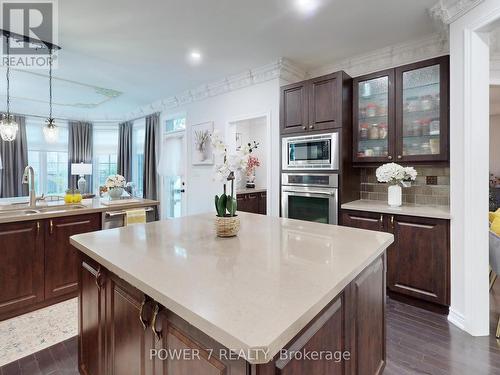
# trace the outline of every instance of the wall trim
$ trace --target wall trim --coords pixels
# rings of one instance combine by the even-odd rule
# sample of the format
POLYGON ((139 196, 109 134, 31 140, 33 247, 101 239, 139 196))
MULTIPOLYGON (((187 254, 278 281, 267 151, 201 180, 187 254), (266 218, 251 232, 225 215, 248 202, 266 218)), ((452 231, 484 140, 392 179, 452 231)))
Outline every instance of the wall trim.
POLYGON ((261 83, 271 80, 279 78, 294 82, 302 80, 306 78, 306 71, 290 60, 286 58, 280 58, 274 62, 260 67, 247 70, 239 74, 226 77, 218 81, 199 86, 176 95, 158 100, 150 104, 141 107, 134 111, 129 113, 126 118, 130 119, 144 116, 151 113, 171 109, 202 100, 261 83))
POLYGON ((450 322, 462 330, 465 330, 465 319, 463 315, 457 311, 453 310, 455 309, 450 308, 449 310, 448 321, 450 322))
POLYGON ((441 22, 446 25, 450 24, 459 18, 484 1, 485 0, 441 0, 433 6, 429 11, 430 15, 435 19, 441 22))

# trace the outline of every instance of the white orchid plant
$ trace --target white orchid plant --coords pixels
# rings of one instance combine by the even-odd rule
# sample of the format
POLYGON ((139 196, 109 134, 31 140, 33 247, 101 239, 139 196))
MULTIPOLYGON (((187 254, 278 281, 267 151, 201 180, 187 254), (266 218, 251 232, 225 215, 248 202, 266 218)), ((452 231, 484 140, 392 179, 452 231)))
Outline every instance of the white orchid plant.
POLYGON ((234 181, 241 172, 246 170, 248 161, 248 156, 252 150, 252 146, 250 145, 242 147, 233 153, 228 153, 228 148, 224 142, 219 136, 217 132, 214 132, 211 137, 212 145, 215 153, 216 159, 215 169, 217 180, 223 184, 223 194, 215 196, 215 207, 217 212, 217 216, 221 217, 230 216, 236 216, 237 202, 234 192, 234 181), (230 193, 228 196, 226 189, 226 184, 230 182, 230 193))
POLYGON ((417 176, 417 171, 412 167, 404 167, 398 164, 394 163, 388 163, 379 167, 376 171, 376 175, 378 182, 385 183, 392 185, 398 185, 400 184, 404 187, 409 187, 410 181, 414 181, 417 176))
POLYGON ((126 184, 126 180, 125 179, 122 175, 117 174, 115 175, 109 175, 106 180, 105 185, 108 189, 117 188, 124 188, 126 184))

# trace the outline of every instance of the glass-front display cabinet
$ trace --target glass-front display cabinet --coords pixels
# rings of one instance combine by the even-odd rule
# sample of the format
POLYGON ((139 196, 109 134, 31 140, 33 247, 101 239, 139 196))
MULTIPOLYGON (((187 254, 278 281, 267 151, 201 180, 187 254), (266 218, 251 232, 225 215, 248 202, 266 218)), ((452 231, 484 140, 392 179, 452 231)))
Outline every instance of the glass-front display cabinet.
POLYGON ((359 161, 382 162, 393 159, 394 151, 394 145, 393 141, 394 131, 394 92, 393 88, 394 74, 393 70, 386 71, 364 76, 354 80, 354 114, 353 118, 354 124, 354 160, 359 161))
POLYGON ((449 153, 449 57, 445 56, 361 77, 354 79, 354 162, 412 162, 447 161, 449 153))

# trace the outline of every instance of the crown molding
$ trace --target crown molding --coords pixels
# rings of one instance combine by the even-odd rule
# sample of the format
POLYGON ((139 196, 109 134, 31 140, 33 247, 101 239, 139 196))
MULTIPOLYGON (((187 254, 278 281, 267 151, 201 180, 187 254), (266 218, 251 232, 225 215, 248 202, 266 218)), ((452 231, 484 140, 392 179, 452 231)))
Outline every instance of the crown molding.
POLYGON ((415 62, 448 54, 449 52, 448 33, 441 33, 437 34, 433 34, 427 37, 408 42, 393 45, 349 58, 312 70, 308 73, 308 77, 314 77, 319 76, 333 72, 343 70, 351 76, 354 77, 382 70, 415 62))
POLYGON ((194 102, 203 100, 254 85, 278 78, 282 78, 291 81, 299 81, 306 78, 306 71, 288 59, 284 58, 280 58, 274 62, 257 68, 247 70, 238 74, 226 77, 224 79, 203 85, 194 88, 173 96, 158 100, 150 104, 143 106, 128 114, 126 118, 131 119, 141 117, 155 112, 177 108, 194 102))
POLYGON ((441 22, 446 25, 450 24, 484 1, 485 0, 441 0, 429 10, 430 15, 435 19, 441 22))

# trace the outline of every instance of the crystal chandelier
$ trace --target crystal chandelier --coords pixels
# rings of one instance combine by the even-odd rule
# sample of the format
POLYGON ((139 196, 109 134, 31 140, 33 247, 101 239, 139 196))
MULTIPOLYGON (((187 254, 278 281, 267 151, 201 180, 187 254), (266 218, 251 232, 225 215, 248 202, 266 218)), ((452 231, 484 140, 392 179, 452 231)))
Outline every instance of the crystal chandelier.
POLYGON ((47 143, 54 143, 57 141, 59 133, 59 128, 55 125, 55 120, 52 116, 52 48, 50 48, 49 69, 49 117, 46 121, 45 127, 44 125, 43 130, 44 137, 47 143))
POLYGON ((11 142, 15 140, 16 138, 19 127, 17 123, 14 120, 10 113, 10 56, 10 35, 6 35, 7 57, 6 79, 7 101, 7 113, 3 115, 2 119, 0 122, 0 135, 3 141, 11 142))

